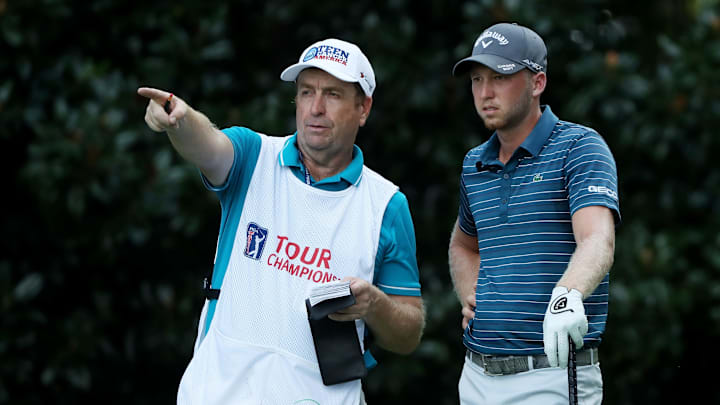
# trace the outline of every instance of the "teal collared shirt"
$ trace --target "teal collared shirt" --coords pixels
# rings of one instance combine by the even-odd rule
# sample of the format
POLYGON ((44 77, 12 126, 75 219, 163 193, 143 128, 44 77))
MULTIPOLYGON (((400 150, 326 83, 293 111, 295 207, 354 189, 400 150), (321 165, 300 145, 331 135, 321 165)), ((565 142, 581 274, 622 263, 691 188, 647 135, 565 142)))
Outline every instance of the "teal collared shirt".
MULTIPOLYGON (((381 226, 378 248, 376 256, 373 284, 389 295, 420 296, 420 286, 416 255, 416 243, 414 229, 407 199, 403 193, 397 191, 387 205, 381 226)), ((220 289, 230 257, 245 199, 259 155, 262 141, 260 135, 251 129, 240 127, 233 127, 222 130, 234 146, 234 159, 227 181, 221 186, 213 186, 203 175, 203 182, 208 189, 214 191, 219 198, 222 210, 217 252, 211 283, 211 288, 220 289)), ((345 169, 336 175, 317 182, 311 181, 311 185, 329 191, 337 191, 357 186, 362 179, 362 171, 364 164, 363 154, 359 147, 354 144, 352 161, 345 169)), ((305 169, 300 158, 295 135, 289 137, 278 157, 278 164, 291 170, 293 174, 301 180, 305 182, 305 169)), ((210 300, 208 306, 203 330, 200 339, 207 333, 213 318, 217 300, 210 300)), ((366 350, 366 362, 370 368, 374 365, 374 359, 366 350)))
MULTIPOLYGON (((311 185, 318 188, 329 191, 337 191, 342 190, 352 185, 357 185, 361 179, 362 170, 364 163, 363 155, 361 150, 357 145, 353 145, 352 161, 344 170, 337 174, 316 182, 308 172, 307 174, 311 185)), ((280 153, 279 160, 281 166, 286 166, 291 168, 294 175, 304 182, 306 178, 305 166, 303 162, 300 158, 300 154, 297 145, 297 133, 288 139, 283 149, 280 153)))

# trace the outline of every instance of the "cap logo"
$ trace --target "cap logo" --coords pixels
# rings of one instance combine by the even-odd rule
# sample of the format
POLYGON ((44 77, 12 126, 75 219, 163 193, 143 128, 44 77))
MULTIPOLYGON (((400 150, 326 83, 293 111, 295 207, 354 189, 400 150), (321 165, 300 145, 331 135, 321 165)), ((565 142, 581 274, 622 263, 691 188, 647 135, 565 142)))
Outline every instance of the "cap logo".
POLYGON ((510 63, 512 64, 507 64, 497 65, 498 70, 499 69, 501 69, 504 71, 508 71, 513 70, 516 66, 517 65, 510 63))
POLYGON ((317 52, 317 47, 313 47, 307 52, 303 59, 303 62, 306 62, 312 59, 316 56, 317 52))
POLYGON ((510 42, 503 35, 497 32, 491 31, 484 31, 481 35, 476 41, 475 46, 476 47, 480 44, 482 44, 484 49, 494 41, 490 41, 486 43, 482 40, 489 38, 497 40, 499 45, 506 45, 510 42))
POLYGON ((349 52, 342 50, 342 49, 330 46, 323 45, 321 46, 313 47, 307 52, 303 58, 303 62, 307 62, 312 59, 326 60, 329 61, 339 63, 343 65, 347 65, 348 60, 349 56, 349 52))
POLYGON ((538 72, 543 70, 543 67, 539 64, 535 62, 528 59, 524 59, 522 62, 538 72))

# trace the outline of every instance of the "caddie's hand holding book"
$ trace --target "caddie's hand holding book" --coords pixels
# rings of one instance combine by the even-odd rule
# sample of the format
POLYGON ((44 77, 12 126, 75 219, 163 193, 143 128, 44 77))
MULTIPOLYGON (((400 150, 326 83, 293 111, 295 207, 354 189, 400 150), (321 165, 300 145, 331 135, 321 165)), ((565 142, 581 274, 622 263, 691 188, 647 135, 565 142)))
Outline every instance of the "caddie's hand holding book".
POLYGON ((335 281, 318 285, 312 288, 308 298, 310 308, 308 312, 312 319, 319 319, 339 310, 349 307, 355 303, 355 299, 350 288, 350 281, 335 281))
POLYGON ((332 385, 364 377, 367 373, 354 321, 332 321, 327 315, 348 307, 355 303, 355 298, 352 294, 349 281, 337 281, 318 285, 313 288, 305 302, 319 366, 324 385, 332 385))

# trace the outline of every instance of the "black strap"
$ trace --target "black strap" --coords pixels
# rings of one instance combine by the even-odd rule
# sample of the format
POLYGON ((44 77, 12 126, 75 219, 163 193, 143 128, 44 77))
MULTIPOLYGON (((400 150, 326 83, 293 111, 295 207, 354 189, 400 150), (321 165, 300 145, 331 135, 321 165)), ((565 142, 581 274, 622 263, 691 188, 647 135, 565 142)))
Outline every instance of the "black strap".
POLYGON ((220 293, 220 289, 214 289, 210 288, 210 279, 209 277, 205 277, 203 281, 203 288, 204 294, 206 299, 211 300, 217 300, 219 297, 220 293))

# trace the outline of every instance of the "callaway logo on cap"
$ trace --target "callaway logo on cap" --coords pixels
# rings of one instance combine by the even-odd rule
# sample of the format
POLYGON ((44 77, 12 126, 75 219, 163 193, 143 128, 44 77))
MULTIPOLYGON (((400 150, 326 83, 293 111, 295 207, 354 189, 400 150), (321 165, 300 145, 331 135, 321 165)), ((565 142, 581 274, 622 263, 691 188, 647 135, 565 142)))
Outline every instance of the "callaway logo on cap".
POLYGON ((459 75, 469 70, 473 63, 480 63, 501 74, 512 74, 526 68, 534 72, 547 72, 547 50, 545 44, 538 34, 528 28, 512 23, 501 23, 492 26, 485 30, 477 39, 474 44, 472 55, 458 62, 453 69, 453 75, 459 75))
POLYGON ((367 96, 371 97, 376 85, 374 72, 368 59, 356 45, 348 42, 336 39, 327 39, 315 43, 303 51, 297 63, 285 69, 280 76, 283 81, 295 81, 300 72, 307 68, 317 68, 325 71, 343 81, 359 84, 367 96))

